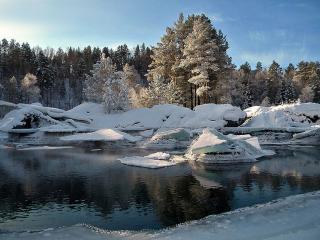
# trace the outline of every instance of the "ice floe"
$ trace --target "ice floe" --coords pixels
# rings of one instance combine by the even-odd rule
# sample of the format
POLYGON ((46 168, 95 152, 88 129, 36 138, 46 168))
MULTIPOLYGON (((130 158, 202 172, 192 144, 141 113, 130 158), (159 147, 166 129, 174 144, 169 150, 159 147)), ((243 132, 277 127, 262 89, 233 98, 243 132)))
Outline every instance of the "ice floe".
POLYGON ((119 161, 123 164, 131 166, 141 167, 155 169, 159 168, 168 167, 176 165, 180 161, 170 160, 170 154, 162 152, 158 152, 145 156, 136 156, 120 158, 119 161))

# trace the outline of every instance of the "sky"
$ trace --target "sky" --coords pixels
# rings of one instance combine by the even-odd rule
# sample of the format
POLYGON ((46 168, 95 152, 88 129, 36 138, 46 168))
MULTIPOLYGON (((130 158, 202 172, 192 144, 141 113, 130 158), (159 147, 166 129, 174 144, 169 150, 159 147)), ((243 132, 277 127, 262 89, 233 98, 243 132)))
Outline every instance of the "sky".
POLYGON ((228 54, 232 57, 234 64, 239 65, 247 61, 254 67, 257 61, 261 61, 265 67, 275 60, 285 67, 290 61, 295 64, 302 60, 309 61, 320 60, 320 0, 168 0, 0 0, 0 38, 15 39, 20 42, 29 42, 31 46, 51 47, 55 48, 79 47, 83 47, 88 45, 102 47, 106 46, 115 47, 120 44, 126 43, 130 48, 143 42, 153 47, 159 41, 167 26, 171 26, 177 19, 180 13, 189 14, 206 14, 212 21, 214 27, 221 30, 227 37, 230 47, 228 54))

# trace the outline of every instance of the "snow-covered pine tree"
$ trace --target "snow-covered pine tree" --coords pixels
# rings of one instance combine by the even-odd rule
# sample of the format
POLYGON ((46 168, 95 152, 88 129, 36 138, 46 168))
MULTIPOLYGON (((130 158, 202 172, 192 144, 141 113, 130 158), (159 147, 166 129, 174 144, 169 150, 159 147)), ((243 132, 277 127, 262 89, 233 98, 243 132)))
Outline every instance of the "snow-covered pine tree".
POLYGON ((192 75, 188 81, 196 86, 196 95, 202 98, 205 103, 208 93, 209 89, 208 84, 210 80, 209 77, 209 71, 218 71, 219 69, 216 63, 215 52, 217 50, 217 46, 215 40, 211 36, 211 27, 210 22, 201 19, 197 19, 194 23, 192 32, 188 36, 185 40, 185 46, 183 52, 184 59, 182 59, 180 66, 183 67, 190 68, 192 75))
POLYGON ((281 103, 291 103, 295 101, 296 99, 296 92, 293 83, 294 82, 290 79, 282 78, 281 81, 281 87, 280 91, 281 103))
POLYGON ((112 62, 111 58, 107 57, 106 59, 104 52, 101 56, 101 57, 100 61, 93 65, 93 70, 91 70, 91 72, 92 76, 86 74, 86 78, 84 84, 84 94, 87 100, 92 102, 101 103, 104 101, 105 85, 106 82, 109 76, 113 74, 115 71, 115 67, 112 62))
POLYGON ((151 81, 148 87, 142 92, 144 105, 146 107, 152 107, 153 105, 162 104, 178 104, 180 100, 181 92, 179 88, 172 82, 168 83, 167 82, 163 77, 159 76, 155 76, 153 80, 154 81, 151 81))
POLYGON ((15 77, 14 76, 10 78, 7 85, 6 98, 9 102, 17 103, 18 97, 18 92, 17 81, 15 77))
POLYGON ((172 72, 172 68, 175 63, 177 50, 176 37, 175 33, 173 29, 168 27, 166 30, 166 34, 161 38, 161 40, 153 50, 153 54, 151 55, 152 61, 152 62, 149 67, 150 69, 148 73, 148 79, 151 81, 159 76, 161 76, 166 79, 172 79, 173 74, 172 72))
POLYGON ((125 80, 124 73, 122 72, 114 72, 108 76, 104 85, 104 90, 103 101, 105 108, 106 112, 108 113, 127 110, 129 106, 129 90, 128 85, 125 80))
POLYGON ((312 84, 312 88, 314 92, 314 97, 313 101, 317 103, 320 103, 320 73, 318 73, 318 76, 313 80, 312 84))
POLYGON ((307 102, 312 102, 314 98, 314 92, 310 86, 307 86, 303 88, 300 95, 299 96, 300 101, 304 103, 307 102))
POLYGON ((37 85, 37 77, 34 75, 30 73, 27 73, 21 82, 21 100, 26 103, 31 103, 38 102, 40 98, 40 90, 38 86, 37 85))
POLYGON ((139 83, 141 82, 141 78, 140 75, 133 65, 129 65, 127 62, 125 65, 123 69, 124 75, 124 79, 127 83, 129 88, 136 88, 139 83))
POLYGON ((260 105, 264 107, 269 107, 270 105, 270 100, 268 96, 266 96, 262 101, 260 105))

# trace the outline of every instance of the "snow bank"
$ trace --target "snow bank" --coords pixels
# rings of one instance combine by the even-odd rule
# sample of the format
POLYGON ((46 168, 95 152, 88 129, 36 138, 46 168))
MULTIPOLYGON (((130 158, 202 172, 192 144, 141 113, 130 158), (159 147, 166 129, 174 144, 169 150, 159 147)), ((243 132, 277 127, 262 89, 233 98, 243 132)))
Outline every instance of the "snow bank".
POLYGON ((97 131, 88 133, 83 133, 71 135, 69 136, 61 137, 60 140, 67 141, 121 141, 125 140, 129 142, 135 142, 139 141, 143 138, 139 136, 133 136, 129 134, 113 129, 102 129, 97 131))
POLYGON ((146 108, 134 109, 123 113, 111 114, 105 114, 102 105, 93 103, 84 103, 66 112, 72 116, 80 116, 92 119, 91 127, 96 129, 103 128, 117 128, 125 130, 140 130, 166 128, 199 128, 210 127, 219 128, 237 122, 241 122, 245 119, 246 115, 240 108, 227 104, 218 105, 216 104, 207 104, 198 106, 193 110, 183 107, 169 104, 157 105, 151 108, 146 108))
POLYGON ((251 107, 245 110, 249 119, 242 126, 248 127, 263 128, 268 128, 295 127, 308 127, 312 125, 320 124, 320 104, 312 103, 297 103, 295 104, 288 104, 276 106, 266 107, 257 106, 251 107))
POLYGON ((8 113, 0 123, 0 129, 7 131, 13 128, 25 125, 24 123, 29 116, 35 116, 39 118, 47 120, 48 124, 33 127, 48 127, 48 125, 59 125, 54 131, 64 131, 69 132, 71 127, 76 132, 81 128, 96 130, 107 128, 116 128, 122 130, 141 130, 167 128, 192 128, 190 129, 209 127, 216 128, 220 128, 224 126, 239 126, 244 120, 247 114, 239 108, 228 104, 207 104, 198 106, 193 110, 183 107, 169 104, 157 105, 151 108, 146 108, 134 109, 123 113, 105 114, 103 105, 89 102, 80 105, 70 110, 66 111, 55 108, 44 107, 38 104, 13 104, 17 109, 8 113))
POLYGON ((170 156, 170 154, 162 152, 158 152, 145 156, 139 156, 127 157, 119 159, 119 161, 123 164, 131 166, 135 166, 140 167, 155 169, 160 168, 173 166, 177 164, 178 162, 169 160, 170 156))
POLYGON ((13 240, 19 239, 30 240, 38 240, 43 239, 54 240, 58 239, 79 240, 126 239, 136 240, 143 239, 147 240, 156 239, 160 240, 165 239, 180 239, 189 240, 194 239, 209 240, 213 239, 226 240, 238 240, 242 239, 251 240, 268 240, 299 240, 303 239, 314 240, 318 240, 320 235, 320 191, 316 192, 293 196, 262 204, 240 209, 230 212, 222 214, 209 216, 200 220, 194 221, 163 230, 157 231, 143 231, 139 232, 129 231, 108 231, 86 225, 78 225, 54 229, 46 229, 42 231, 34 232, 27 232, 5 233, 0 234, 0 239, 13 240))

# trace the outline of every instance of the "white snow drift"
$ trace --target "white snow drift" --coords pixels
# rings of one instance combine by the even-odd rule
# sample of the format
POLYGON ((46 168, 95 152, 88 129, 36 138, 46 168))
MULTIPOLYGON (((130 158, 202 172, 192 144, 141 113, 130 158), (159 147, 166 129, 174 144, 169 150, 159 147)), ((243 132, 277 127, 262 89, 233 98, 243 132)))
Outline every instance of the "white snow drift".
POLYGON ((257 106, 251 107, 245 110, 249 119, 242 126, 248 127, 263 128, 276 128, 299 127, 309 127, 312 125, 316 125, 320 123, 320 104, 312 103, 296 103, 294 104, 286 104, 277 106, 265 107, 257 106))

